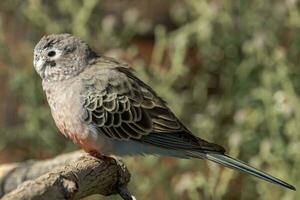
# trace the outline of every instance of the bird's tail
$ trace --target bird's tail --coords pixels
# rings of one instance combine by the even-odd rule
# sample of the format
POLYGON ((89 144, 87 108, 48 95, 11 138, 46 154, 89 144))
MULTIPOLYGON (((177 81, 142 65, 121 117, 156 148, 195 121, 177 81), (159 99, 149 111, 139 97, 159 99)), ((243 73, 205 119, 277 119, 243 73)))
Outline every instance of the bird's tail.
POLYGON ((237 169, 243 172, 245 172, 269 182, 280 185, 287 188, 292 190, 296 190, 297 189, 293 186, 281 180, 261 171, 250 166, 243 162, 226 155, 222 154, 214 153, 207 153, 189 152, 191 156, 200 158, 204 158, 222 165, 230 168, 237 169))

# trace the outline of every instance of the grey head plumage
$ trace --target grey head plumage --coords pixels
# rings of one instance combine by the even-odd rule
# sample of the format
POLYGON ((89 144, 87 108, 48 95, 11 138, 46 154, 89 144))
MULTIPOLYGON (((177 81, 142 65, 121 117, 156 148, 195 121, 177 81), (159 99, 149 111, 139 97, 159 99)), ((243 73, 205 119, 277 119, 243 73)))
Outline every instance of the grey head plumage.
POLYGON ((55 34, 44 36, 37 44, 34 49, 34 59, 33 61, 34 67, 37 72, 44 81, 59 81, 68 79, 75 76, 81 72, 88 64, 91 59, 98 57, 96 53, 89 47, 87 43, 76 37, 66 33, 64 34, 55 34))

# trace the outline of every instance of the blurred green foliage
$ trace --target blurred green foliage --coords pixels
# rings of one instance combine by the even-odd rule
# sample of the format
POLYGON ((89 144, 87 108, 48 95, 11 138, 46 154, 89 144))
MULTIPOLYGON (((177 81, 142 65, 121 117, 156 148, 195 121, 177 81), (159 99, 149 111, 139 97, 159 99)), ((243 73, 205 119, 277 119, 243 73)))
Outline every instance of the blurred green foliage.
MULTIPOLYGON (((58 1, 42 0, 2 0, 0 4, 0 75, 1 79, 0 122, 0 153, 10 161, 23 159, 48 157, 64 151, 70 151, 76 147, 58 134, 50 114, 41 86, 40 80, 33 70, 32 63, 32 51, 35 44, 43 34, 69 32, 81 37, 87 41, 100 52, 107 52, 116 57, 127 58, 137 71, 138 76, 151 85, 168 103, 178 116, 196 135, 225 146, 230 154, 291 183, 300 188, 300 135, 300 105, 299 101, 300 87, 300 69, 298 65, 300 60, 300 8, 298 0, 234 1, 185 0, 181 1, 152 1, 151 7, 149 1, 65 0, 58 1)), ((287 200, 300 198, 300 193, 289 191, 231 170, 222 168, 212 163, 194 160, 180 160, 169 158, 150 157, 125 158, 132 175, 131 190, 140 199, 282 199, 287 200)))

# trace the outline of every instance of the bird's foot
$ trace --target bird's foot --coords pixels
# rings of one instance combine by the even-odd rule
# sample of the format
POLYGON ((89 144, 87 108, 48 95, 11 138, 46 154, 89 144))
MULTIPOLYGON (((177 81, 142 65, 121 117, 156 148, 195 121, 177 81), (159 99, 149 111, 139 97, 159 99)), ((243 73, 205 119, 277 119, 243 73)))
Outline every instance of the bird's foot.
POLYGON ((119 159, 111 155, 108 156, 108 155, 101 154, 101 153, 95 150, 92 150, 88 152, 89 154, 90 155, 96 158, 103 160, 103 161, 116 162, 118 163, 120 161, 118 161, 119 159))

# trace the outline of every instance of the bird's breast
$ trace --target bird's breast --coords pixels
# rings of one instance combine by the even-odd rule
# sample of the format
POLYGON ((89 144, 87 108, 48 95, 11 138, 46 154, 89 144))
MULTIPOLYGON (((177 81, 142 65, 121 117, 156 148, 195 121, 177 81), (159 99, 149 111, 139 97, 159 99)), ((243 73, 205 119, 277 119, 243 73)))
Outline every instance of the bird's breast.
POLYGON ((75 81, 69 80, 56 83, 43 83, 43 87, 46 94, 49 105, 50 106, 52 115, 57 126, 61 133, 67 137, 73 140, 73 142, 78 144, 82 147, 82 143, 90 137, 90 131, 86 124, 82 123, 81 119, 82 107, 80 101, 80 85, 75 81))
POLYGON ((82 116, 83 110, 80 99, 81 83, 76 81, 72 82, 64 81, 53 84, 43 83, 43 88, 46 94, 49 105, 51 109, 51 113, 58 128, 62 134, 69 138, 87 152, 96 151, 96 152, 107 153, 112 152, 112 141, 104 136, 104 134, 99 133, 82 121, 82 116))

